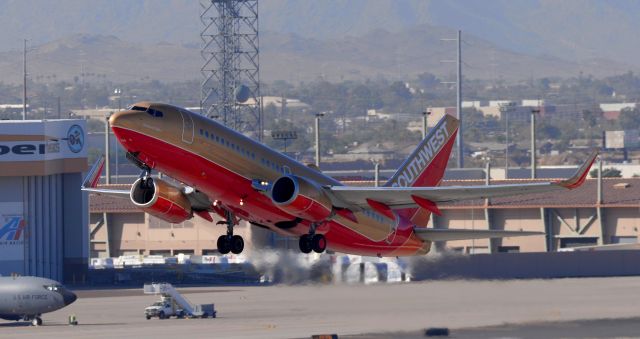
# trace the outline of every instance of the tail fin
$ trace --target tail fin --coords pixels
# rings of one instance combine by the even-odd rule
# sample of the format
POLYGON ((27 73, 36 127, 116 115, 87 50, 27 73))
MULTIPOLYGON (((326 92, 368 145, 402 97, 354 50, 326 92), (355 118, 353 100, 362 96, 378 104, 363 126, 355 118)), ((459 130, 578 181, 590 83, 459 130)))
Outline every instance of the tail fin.
MULTIPOLYGON (((391 187, 423 187, 436 186, 441 182, 453 147, 458 130, 459 122, 456 118, 447 114, 440 120, 436 126, 432 128, 425 138, 411 154, 384 186, 391 187)), ((405 216, 418 226, 426 226, 428 222, 430 212, 423 209, 410 208, 410 209, 397 210, 399 214, 405 216)))

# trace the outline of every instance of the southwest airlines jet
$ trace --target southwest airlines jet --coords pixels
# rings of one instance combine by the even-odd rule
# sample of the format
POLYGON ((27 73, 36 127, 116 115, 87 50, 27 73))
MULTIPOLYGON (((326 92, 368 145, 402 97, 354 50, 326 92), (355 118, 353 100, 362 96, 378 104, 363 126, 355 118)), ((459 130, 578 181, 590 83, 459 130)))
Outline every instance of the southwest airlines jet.
POLYGON ((99 159, 89 172, 82 189, 93 193, 128 197, 137 208, 168 222, 180 223, 196 215, 213 223, 210 212, 219 215, 224 221, 217 222, 227 226, 227 233, 218 237, 217 246, 221 253, 242 253, 244 240, 233 232, 239 221, 244 220, 255 226, 268 229, 283 235, 299 237, 299 246, 302 253, 332 251, 371 256, 406 256, 427 254, 433 241, 505 237, 538 234, 542 233, 495 230, 463 230, 426 228, 430 214, 440 215, 438 204, 446 202, 548 192, 576 188, 582 184, 597 154, 593 153, 572 178, 547 182, 482 186, 440 186, 458 129, 458 120, 448 115, 441 119, 392 177, 381 187, 356 187, 346 186, 315 168, 302 164, 291 158, 201 115, 167 104, 141 102, 110 116, 110 124, 118 140, 126 150, 128 159, 141 168, 141 174, 128 191, 96 188, 105 158, 99 159), (181 183, 177 185, 151 176, 152 171, 159 171, 181 183))

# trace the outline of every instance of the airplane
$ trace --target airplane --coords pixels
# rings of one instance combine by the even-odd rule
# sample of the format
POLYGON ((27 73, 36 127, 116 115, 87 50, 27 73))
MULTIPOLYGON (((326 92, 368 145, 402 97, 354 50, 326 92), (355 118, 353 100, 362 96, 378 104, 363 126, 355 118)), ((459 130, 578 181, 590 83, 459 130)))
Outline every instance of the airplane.
POLYGON ((171 223, 180 223, 196 215, 212 222, 211 212, 220 215, 228 231, 217 239, 218 252, 240 254, 244 248, 244 240, 232 231, 241 219, 252 225, 268 229, 283 235, 299 237, 299 249, 304 253, 332 251, 369 256, 410 256, 428 254, 432 242, 439 241, 536 235, 545 233, 498 230, 427 229, 430 213, 441 214, 438 204, 452 201, 489 198, 572 189, 581 185, 597 155, 595 150, 572 178, 545 182, 482 186, 440 186, 458 130, 459 120, 446 114, 429 133, 383 187, 358 187, 346 186, 312 166, 305 165, 209 118, 169 104, 140 102, 110 116, 109 121, 116 138, 127 151, 127 158, 142 170, 140 176, 128 190, 97 188, 105 157, 98 158, 81 186, 84 191, 128 198, 135 206, 152 215, 171 223), (151 176, 153 170, 175 179, 176 184, 151 176))
POLYGON ((33 326, 39 326, 43 324, 41 317, 42 314, 55 311, 71 304, 77 299, 76 295, 61 284, 53 280, 34 276, 14 276, 10 277, 0 277, 0 318, 7 320, 20 320, 31 321, 33 326))

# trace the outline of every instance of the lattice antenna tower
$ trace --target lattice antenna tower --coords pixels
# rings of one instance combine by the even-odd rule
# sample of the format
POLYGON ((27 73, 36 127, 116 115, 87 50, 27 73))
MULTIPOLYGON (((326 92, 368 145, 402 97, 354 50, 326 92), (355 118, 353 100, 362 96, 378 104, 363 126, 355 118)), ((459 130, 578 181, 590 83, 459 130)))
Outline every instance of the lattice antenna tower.
POLYGON ((204 62, 201 71, 203 78, 201 89, 201 110, 202 114, 221 121, 227 126, 243 133, 251 134, 260 140, 262 136, 259 71, 258 0, 200 0, 202 10, 200 18, 203 25, 201 36, 203 44, 201 52, 204 62))

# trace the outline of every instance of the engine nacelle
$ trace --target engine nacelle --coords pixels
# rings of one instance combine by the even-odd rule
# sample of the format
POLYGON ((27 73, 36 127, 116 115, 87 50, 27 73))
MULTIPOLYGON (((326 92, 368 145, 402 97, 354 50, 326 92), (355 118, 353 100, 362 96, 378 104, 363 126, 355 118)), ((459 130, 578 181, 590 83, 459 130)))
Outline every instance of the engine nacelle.
POLYGON ((177 188, 160 179, 149 179, 146 184, 142 179, 138 179, 132 186, 130 193, 131 201, 138 207, 147 213, 171 223, 180 223, 192 218, 193 214, 191 205, 187 197, 177 188), (152 180, 152 184, 148 183, 152 180))
POLYGON ((330 199, 320 185, 308 179, 292 175, 288 175, 279 178, 272 184, 270 195, 272 200, 277 207, 290 214, 303 219, 315 222, 324 220, 331 216, 333 207, 330 199))

